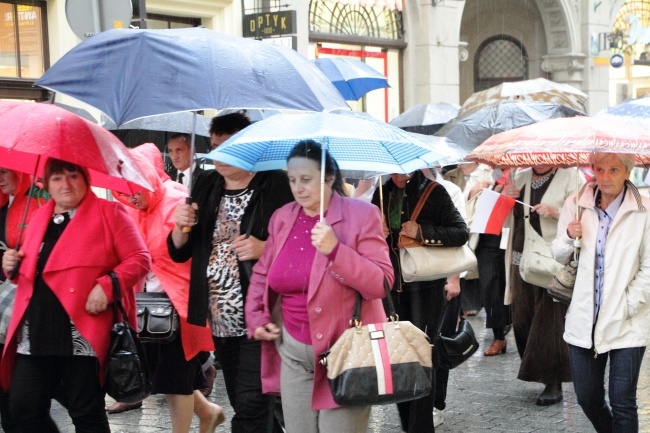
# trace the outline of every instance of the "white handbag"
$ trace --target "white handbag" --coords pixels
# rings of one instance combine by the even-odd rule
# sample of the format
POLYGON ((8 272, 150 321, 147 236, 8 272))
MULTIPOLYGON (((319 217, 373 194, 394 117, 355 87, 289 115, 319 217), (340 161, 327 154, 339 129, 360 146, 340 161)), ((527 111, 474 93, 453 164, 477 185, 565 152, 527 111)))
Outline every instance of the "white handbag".
MULTIPOLYGON (((425 246, 416 240, 405 236, 401 236, 398 243, 402 278, 405 282, 428 281, 440 279, 473 269, 478 265, 474 254, 467 244, 459 247, 425 246)), ((432 191, 439 183, 433 182, 427 186, 419 200, 414 211, 411 216, 410 220, 415 222, 424 204, 432 191)))
POLYGON ((400 258, 402 277, 405 282, 424 281, 428 281, 440 279, 476 268, 477 264, 477 260, 474 254, 467 244, 460 247, 446 247, 424 246, 418 244, 411 247, 400 248, 400 258))
MULTIPOLYGON (((528 207, 524 205, 524 221, 525 233, 524 246, 519 266, 519 271, 522 279, 528 283, 546 289, 550 283, 553 277, 563 266, 552 257, 551 248, 551 244, 543 239, 535 230, 530 223, 530 217, 528 207)), ((528 196, 525 196, 525 203, 529 202, 528 196)))

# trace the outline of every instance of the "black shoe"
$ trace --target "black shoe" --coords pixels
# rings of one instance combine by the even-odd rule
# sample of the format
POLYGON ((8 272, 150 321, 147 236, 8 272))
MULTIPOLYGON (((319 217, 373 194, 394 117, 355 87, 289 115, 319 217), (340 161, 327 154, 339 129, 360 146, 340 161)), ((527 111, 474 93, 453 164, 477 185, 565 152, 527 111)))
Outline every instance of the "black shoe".
POLYGON ((536 404, 542 406, 547 406, 555 404, 560 402, 563 398, 562 390, 561 386, 561 382, 557 382, 552 384, 547 384, 543 392, 539 395, 537 399, 536 404))

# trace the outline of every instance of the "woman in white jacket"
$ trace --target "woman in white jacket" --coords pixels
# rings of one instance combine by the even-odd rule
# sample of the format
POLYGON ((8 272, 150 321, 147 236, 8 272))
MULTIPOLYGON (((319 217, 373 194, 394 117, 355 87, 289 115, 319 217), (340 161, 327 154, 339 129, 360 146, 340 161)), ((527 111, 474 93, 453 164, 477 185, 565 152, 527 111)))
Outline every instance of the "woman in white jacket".
POLYGON ((558 262, 565 264, 572 258, 574 238, 581 237, 581 250, 574 293, 566 318, 564 339, 569 345, 570 363, 578 402, 598 432, 638 432, 638 420, 636 398, 637 381, 645 347, 650 341, 650 224, 650 200, 642 197, 628 178, 635 161, 633 155, 617 154, 594 154, 590 159, 596 180, 586 185, 578 201, 582 215, 580 220, 576 220, 576 207, 574 195, 567 199, 560 215, 557 236, 552 245, 553 255, 558 262), (610 363, 609 384, 609 406, 605 400, 604 390, 605 370, 608 359, 610 363))

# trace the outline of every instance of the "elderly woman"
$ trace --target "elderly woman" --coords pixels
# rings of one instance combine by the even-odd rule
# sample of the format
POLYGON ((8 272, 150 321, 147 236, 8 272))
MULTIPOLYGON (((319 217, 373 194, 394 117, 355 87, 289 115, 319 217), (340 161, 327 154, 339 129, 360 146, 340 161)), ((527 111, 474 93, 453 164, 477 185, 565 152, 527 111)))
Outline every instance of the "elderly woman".
POLYGON ((113 316, 109 306, 113 299, 110 270, 118 276, 125 306, 130 306, 129 319, 135 324, 134 294, 132 289, 150 270, 150 256, 133 222, 119 204, 99 199, 90 191, 88 173, 83 167, 55 159, 48 159, 44 171, 44 186, 53 199, 35 212, 25 234, 25 242, 19 252, 12 249, 5 252, 2 262, 4 272, 9 275, 16 269, 18 259, 22 261, 15 281, 18 285, 12 319, 9 328, 0 371, 3 389, 11 388, 10 403, 11 413, 22 432, 59 432, 49 413, 52 398, 57 388, 64 397, 76 431, 80 433, 110 432, 104 405, 104 382, 113 316))
POLYGON ((252 266, 261 255, 268 235, 268 225, 272 212, 292 200, 285 172, 279 171, 253 173, 216 161, 215 170, 202 173, 192 191, 193 205, 181 204, 177 206, 174 216, 175 225, 168 238, 168 249, 173 262, 185 262, 192 258, 190 281, 188 323, 203 326, 209 320, 216 349, 215 354, 221 366, 228 396, 235 413, 231 421, 233 433, 247 432, 254 433, 269 431, 273 425, 273 396, 263 395, 260 374, 261 343, 247 339, 244 317, 245 300, 252 266), (192 226, 191 232, 185 234, 183 227, 192 226))
MULTIPOLYGON (((401 235, 424 241, 433 248, 456 247, 464 245, 468 239, 469 235, 466 223, 445 188, 439 184, 432 190, 415 222, 410 221, 411 215, 415 209, 422 193, 431 181, 419 171, 411 174, 393 174, 383 187, 384 203, 384 238, 390 249, 390 256, 395 272, 392 296, 400 319, 410 321, 426 333, 433 342, 442 322, 447 299, 452 300, 452 295, 457 294, 459 283, 459 276, 429 281, 411 282, 407 283, 402 279, 399 258, 398 240, 401 235)), ((435 392, 428 396, 397 404, 403 430, 410 433, 427 432, 434 432, 433 415, 435 392)), ((372 202, 379 205, 379 191, 376 191, 372 202)))
POLYGON ((174 225, 173 214, 177 205, 184 202, 187 194, 179 191, 163 180, 167 179, 157 172, 154 161, 162 161, 162 156, 155 144, 147 143, 130 150, 136 162, 154 191, 143 191, 127 196, 115 192, 115 197, 128 206, 127 211, 135 222, 152 257, 152 269, 145 281, 144 290, 148 292, 163 292, 167 294, 179 315, 180 323, 180 335, 170 343, 157 345, 149 343, 149 366, 152 370, 152 393, 164 393, 169 407, 173 433, 189 433, 193 411, 200 418, 200 433, 212 433, 225 418, 220 407, 208 401, 200 391, 204 380, 198 355, 202 351, 210 351, 214 349, 209 327, 193 325, 187 322, 190 270, 190 262, 176 263, 171 260, 167 249, 166 236, 174 225))
POLYGON ((649 342, 650 314, 650 200, 641 196, 635 186, 627 179, 634 164, 634 156, 622 154, 596 154, 589 158, 596 179, 584 187, 578 201, 582 216, 577 219, 575 197, 567 199, 560 216, 557 235, 552 246, 553 255, 560 263, 568 263, 573 257, 573 240, 581 237, 581 247, 576 283, 566 319, 564 339, 569 345, 570 364, 578 402, 597 432, 639 432, 636 398, 637 383, 644 351, 649 342), (605 370, 609 359, 609 406, 605 400, 605 370))
POLYGON ((342 196, 342 179, 335 160, 326 152, 325 184, 321 187, 321 145, 310 140, 300 142, 294 147, 287 160, 289 182, 296 201, 281 208, 272 217, 269 228, 270 236, 261 259, 254 268, 246 304, 246 320, 249 336, 263 342, 262 375, 265 392, 281 392, 287 433, 367 432, 371 406, 339 408, 335 403, 328 384, 326 368, 318 362, 320 354, 332 346, 347 328, 358 292, 363 296, 362 319, 365 324, 386 321, 381 299, 385 295, 384 280, 392 284, 393 274, 382 232, 380 215, 377 208, 368 203, 342 196), (319 223, 322 187, 325 220, 319 223), (277 309, 282 311, 281 321, 273 312, 277 309))
POLYGON ((518 351, 521 361, 518 376, 519 380, 542 383, 546 386, 536 399, 536 405, 546 406, 558 403, 563 399, 562 382, 571 382, 571 376, 567 348, 562 339, 566 306, 553 300, 548 294, 545 288, 527 282, 522 278, 519 265, 526 245, 525 225, 529 223, 531 228, 549 245, 556 236, 560 210, 566 198, 575 190, 577 177, 584 184, 583 176, 575 168, 567 169, 560 169, 550 166, 537 166, 530 168, 518 170, 504 188, 502 193, 519 201, 514 207, 511 216, 508 246, 506 253, 506 270, 507 284, 505 296, 506 303, 511 305, 513 330, 518 351))

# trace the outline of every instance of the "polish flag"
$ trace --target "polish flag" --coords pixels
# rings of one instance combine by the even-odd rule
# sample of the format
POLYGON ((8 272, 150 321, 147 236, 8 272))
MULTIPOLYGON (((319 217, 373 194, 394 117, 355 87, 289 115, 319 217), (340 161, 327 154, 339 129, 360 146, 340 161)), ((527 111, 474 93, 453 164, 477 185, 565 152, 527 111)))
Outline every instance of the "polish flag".
POLYGON ((474 233, 492 234, 496 235, 500 234, 504 223, 511 210, 515 204, 516 200, 498 193, 489 189, 483 189, 482 193, 477 201, 472 223, 470 231, 474 233))

